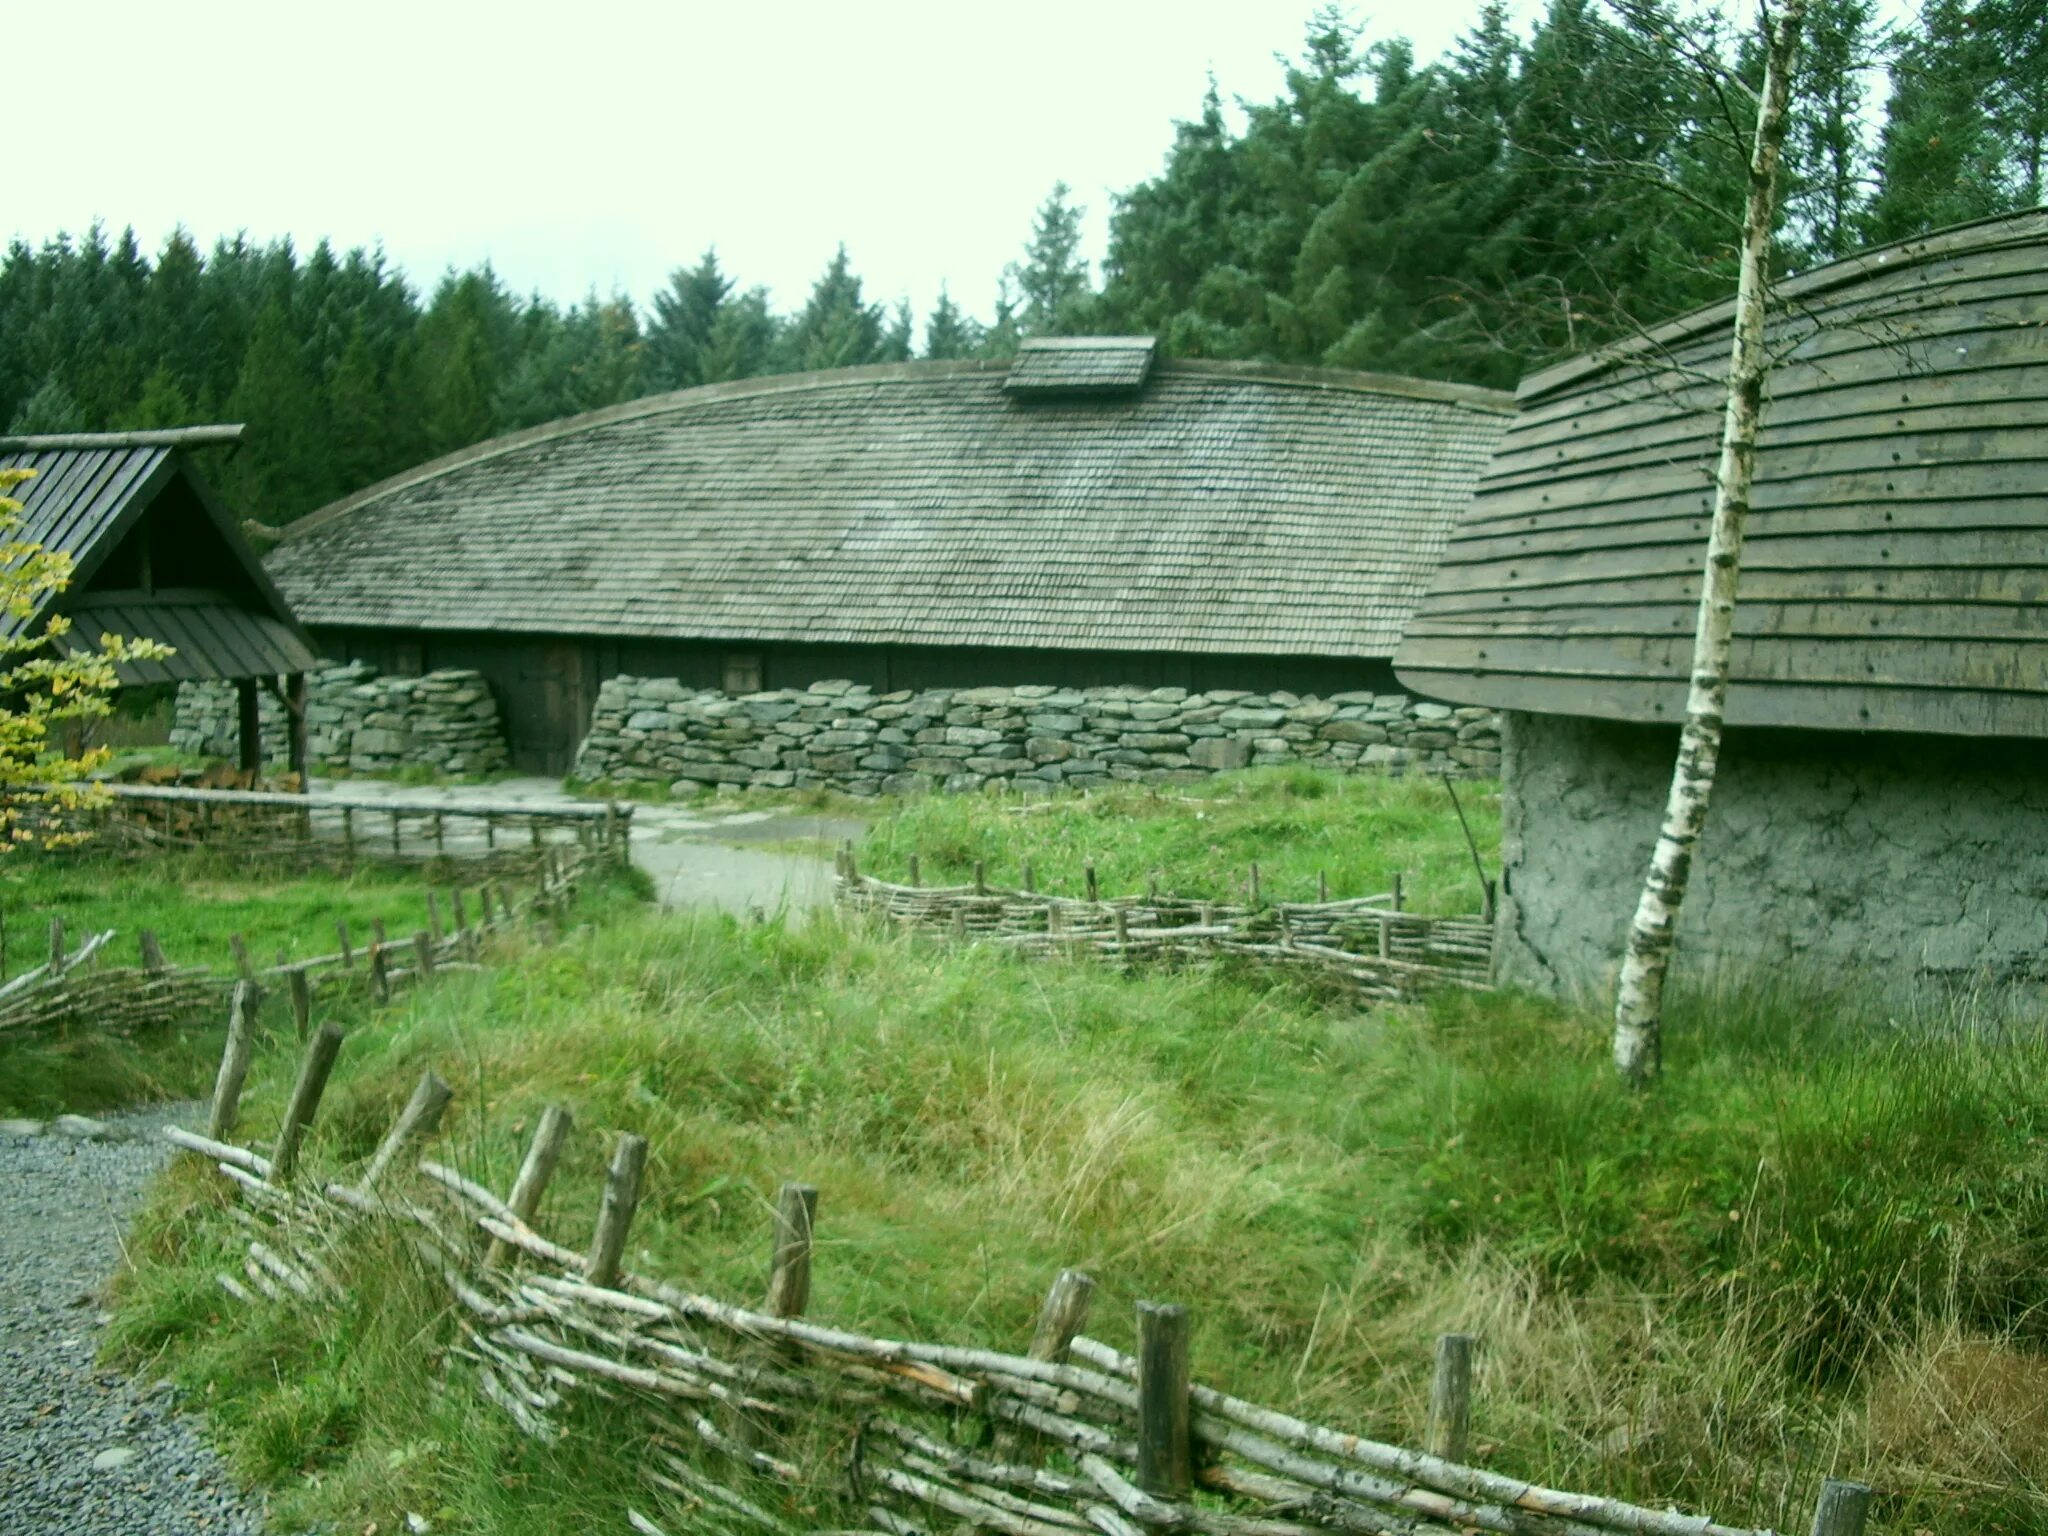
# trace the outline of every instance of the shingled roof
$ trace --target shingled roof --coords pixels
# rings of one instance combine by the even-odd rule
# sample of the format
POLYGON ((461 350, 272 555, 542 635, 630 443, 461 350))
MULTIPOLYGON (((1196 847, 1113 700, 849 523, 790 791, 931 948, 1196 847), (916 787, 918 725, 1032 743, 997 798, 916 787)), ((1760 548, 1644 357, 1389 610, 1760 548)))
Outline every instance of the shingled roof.
POLYGON ((1002 363, 917 363, 748 381, 641 400, 482 444, 369 489, 295 524, 269 559, 270 572, 308 625, 746 640, 1387 657, 1502 427, 1509 401, 1493 392, 1365 375, 1215 363, 1161 362, 1138 393, 1092 399, 1006 398, 1002 363))
POLYGON ((62 613, 72 621, 65 644, 96 648, 103 635, 156 639, 173 647, 164 660, 122 662, 115 671, 122 684, 151 684, 192 679, 272 676, 305 670, 314 659, 307 640, 231 517, 186 455, 192 448, 232 443, 241 435, 239 425, 148 432, 0 437, 0 468, 25 468, 35 473, 10 494, 23 505, 22 525, 13 536, 71 560, 67 589, 45 594, 24 620, 0 615, 0 629, 13 634, 40 627, 47 614, 62 613), (147 521, 155 514, 167 520, 152 554, 147 521))
MULTIPOLYGON (((1873 250, 1783 283, 1768 340, 1781 359, 1770 374, 1741 576, 1727 717, 1730 723, 1971 735, 2048 736, 2048 210, 2035 210, 1873 250)), ((1400 676, 1419 691, 1474 704, 1645 721, 1682 719, 1710 509, 1732 313, 1726 303, 1679 320, 1641 345, 1533 374, 1518 391, 1519 411, 1395 658, 1400 676)))

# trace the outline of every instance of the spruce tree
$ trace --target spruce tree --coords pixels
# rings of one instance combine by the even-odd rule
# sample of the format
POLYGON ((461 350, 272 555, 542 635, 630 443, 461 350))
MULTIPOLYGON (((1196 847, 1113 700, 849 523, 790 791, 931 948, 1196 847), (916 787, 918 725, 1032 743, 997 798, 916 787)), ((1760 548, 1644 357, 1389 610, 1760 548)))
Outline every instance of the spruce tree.
POLYGON ((972 357, 979 351, 982 341, 981 328, 953 302, 943 284, 940 294, 926 325, 924 357, 933 360, 948 360, 972 357))
POLYGON ((1088 264, 1079 256, 1084 210, 1071 202, 1070 188, 1058 181, 1037 211, 1023 263, 1010 266, 1009 275, 1023 299, 1019 322, 1024 334, 1036 336, 1070 335, 1086 326, 1085 305, 1092 296, 1088 264))
POLYGON ((842 243, 814 287, 808 303, 781 338, 778 350, 783 368, 789 371, 808 371, 861 365, 876 360, 882 346, 884 321, 881 308, 864 303, 861 279, 852 271, 846 247, 842 243))
POLYGON ((652 388, 679 389, 706 382, 706 357, 721 312, 733 293, 734 282, 722 272, 714 248, 706 250, 696 267, 672 271, 667 288, 653 297, 653 317, 645 336, 648 374, 652 388))

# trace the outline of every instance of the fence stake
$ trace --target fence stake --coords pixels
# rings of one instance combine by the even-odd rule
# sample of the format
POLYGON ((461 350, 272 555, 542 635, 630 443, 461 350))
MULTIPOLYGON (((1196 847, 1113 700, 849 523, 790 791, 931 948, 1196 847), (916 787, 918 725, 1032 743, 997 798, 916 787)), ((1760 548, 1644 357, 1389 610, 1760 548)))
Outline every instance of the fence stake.
POLYGON ((985 865, 983 860, 977 859, 974 863, 974 888, 976 896, 983 896, 987 894, 985 875, 985 865))
POLYGON ((1147 1492, 1161 1498, 1184 1499, 1192 1492, 1192 1453, 1190 1433, 1190 1318, 1185 1306, 1138 1301, 1139 1372, 1138 1484, 1147 1492))
POLYGON ((1072 1340, 1086 1327, 1095 1283, 1090 1275, 1080 1270, 1064 1269, 1055 1278, 1040 1309, 1028 1353, 1031 1358, 1054 1363, 1063 1363, 1067 1360, 1072 1340))
POLYGON ((1118 906, 1112 913, 1114 935, 1118 948, 1120 958, 1128 958, 1129 938, 1126 910, 1118 906))
POLYGON ((384 921, 381 917, 373 917, 371 923, 373 939, 377 945, 382 946, 388 942, 386 927, 384 921))
POLYGON ((1397 870, 1392 875, 1392 907, 1395 912, 1402 912, 1404 904, 1403 877, 1401 872, 1397 870))
POLYGON ((66 937, 62 916, 54 916, 50 919, 49 930, 49 964, 51 975, 62 971, 66 955, 66 937))
POLYGON ((1868 1485, 1856 1481, 1829 1479, 1824 1485, 1816 1510, 1811 1536, 1862 1536, 1874 1490, 1868 1485))
POLYGON ((416 980, 423 982, 433 979, 434 971, 433 942, 426 929, 420 929, 413 934, 412 943, 415 958, 416 980))
POLYGON ((585 1279, 592 1285, 610 1289, 618 1280, 627 1233, 637 1205, 648 1146, 646 1138, 630 1133, 620 1134, 604 1187, 599 1218, 585 1267, 585 1279))
POLYGON ((1318 899, 1319 903, 1327 904, 1329 900, 1329 883, 1326 871, 1318 871, 1318 899))
POLYGON ((458 885, 452 887, 450 892, 453 923, 458 933, 466 933, 468 928, 468 920, 462 888, 458 885))
POLYGON ((426 890, 427 930, 433 942, 438 944, 443 936, 443 924, 437 894, 431 887, 426 890))
POLYGON ((1091 903, 1096 902, 1099 898, 1098 894, 1099 888, 1096 868, 1092 861, 1084 864, 1084 874, 1086 898, 1091 903))
POLYGON ((1430 1454, 1452 1462, 1463 1463, 1469 1450, 1471 1411, 1471 1373, 1473 1338, 1469 1334, 1449 1333, 1437 1338, 1425 1444, 1430 1454))
POLYGON ((352 970, 355 958, 350 936, 349 926, 346 920, 337 920, 336 931, 340 949, 341 966, 345 970, 352 970))
POLYGON ((243 935, 239 932, 230 934, 230 947, 239 976, 244 980, 254 981, 255 973, 243 935))
POLYGON ((438 1127, 442 1115, 452 1096, 452 1089, 430 1069, 424 1072, 411 1097, 379 1146, 356 1186, 365 1193, 372 1191, 399 1156, 414 1142, 432 1134, 438 1127))
POLYGON ((816 1187, 788 1181, 779 1189, 775 1213, 770 1275, 765 1307, 773 1316, 789 1318, 801 1316, 807 1307, 810 1286, 812 1241, 818 1193, 816 1187))
POLYGON ((343 1032, 331 1023, 322 1026, 308 1043, 271 1159, 273 1183, 286 1183, 292 1176, 303 1135, 313 1120, 342 1043, 343 1032))
POLYGON ((253 1044, 254 984, 245 980, 236 982, 232 996, 226 1041, 217 1077, 208 1123, 207 1137, 216 1141, 225 1140, 234 1128, 238 1115, 239 1099, 248 1070, 253 1044))
POLYGON ((355 833, 352 808, 345 806, 342 810, 342 827, 345 859, 349 867, 353 867, 355 855, 355 833))
POLYGON ((296 1036, 301 1042, 307 1038, 310 1030, 311 1002, 311 983, 307 973, 301 968, 292 968, 287 974, 296 1036))
POLYGON ((908 883, 913 887, 921 886, 921 872, 920 857, 915 853, 911 853, 908 859, 908 883))
POLYGON ((1259 866, 1255 861, 1249 865, 1249 905, 1255 908, 1260 905, 1261 897, 1261 878, 1259 866))
POLYGON ((139 945, 143 967, 150 971, 160 971, 167 968, 167 960, 154 930, 145 928, 139 931, 139 945))
POLYGON ((372 995, 375 1002, 384 1003, 389 1002, 391 993, 387 967, 386 946, 382 941, 373 941, 369 948, 368 959, 372 995))
POLYGON ((956 906, 952 912, 951 924, 953 936, 957 940, 965 941, 968 932, 965 908, 956 906))
POLYGON ((391 847, 394 857, 401 852, 401 815, 395 808, 391 813, 391 847))
POLYGON ((1021 880, 1022 888, 1025 892, 1035 894, 1036 890, 1032 860, 1026 859, 1022 863, 1021 880))
MULTIPOLYGON (((521 1222, 530 1225, 558 1161, 562 1147, 573 1124, 571 1112, 557 1105, 548 1105, 544 1109, 506 1204, 521 1222)), ((486 1267, 502 1263, 512 1250, 502 1239, 493 1238, 485 1259, 486 1267)))

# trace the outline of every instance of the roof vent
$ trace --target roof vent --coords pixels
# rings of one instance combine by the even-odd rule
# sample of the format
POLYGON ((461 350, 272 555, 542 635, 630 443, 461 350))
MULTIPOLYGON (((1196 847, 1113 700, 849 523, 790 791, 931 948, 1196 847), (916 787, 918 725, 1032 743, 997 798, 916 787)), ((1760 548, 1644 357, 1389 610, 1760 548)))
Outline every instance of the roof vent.
POLYGON ((1006 393, 1028 396, 1115 396, 1136 394, 1143 387, 1155 358, 1156 339, 1149 336, 1034 339, 1023 342, 1003 384, 1006 393))

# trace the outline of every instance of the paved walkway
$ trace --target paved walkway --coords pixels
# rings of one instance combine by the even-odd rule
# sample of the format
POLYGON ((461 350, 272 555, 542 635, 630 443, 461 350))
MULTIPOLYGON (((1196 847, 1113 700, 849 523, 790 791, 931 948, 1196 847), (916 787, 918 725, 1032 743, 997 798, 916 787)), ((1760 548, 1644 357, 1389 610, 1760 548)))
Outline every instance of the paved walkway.
MULTIPOLYGON (((833 896, 830 859, 776 845, 819 839, 827 847, 865 830, 858 820, 755 808, 634 802, 631 845, 634 863, 649 874, 663 906, 713 905, 732 911, 768 914, 829 904, 833 896)), ((534 776, 474 786, 410 786, 375 779, 315 780, 311 789, 426 808, 481 802, 537 807, 591 803, 566 793, 557 781, 534 776)))

